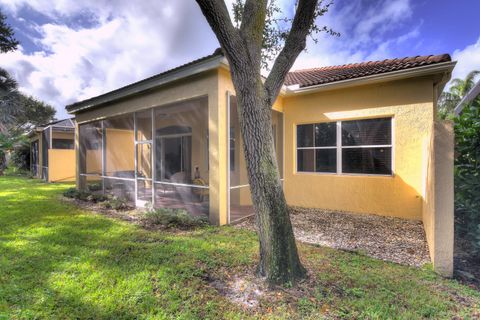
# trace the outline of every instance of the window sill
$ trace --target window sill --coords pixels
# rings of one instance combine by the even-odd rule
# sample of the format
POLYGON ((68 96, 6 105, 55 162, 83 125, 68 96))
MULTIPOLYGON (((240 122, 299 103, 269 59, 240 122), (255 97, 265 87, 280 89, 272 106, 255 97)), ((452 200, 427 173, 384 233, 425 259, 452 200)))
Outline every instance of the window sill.
POLYGON ((365 174, 345 173, 337 174, 339 173, 318 172, 294 172, 294 175, 311 175, 326 176, 347 177, 362 177, 377 178, 375 177, 382 178, 393 178, 395 177, 395 173, 389 174, 365 174))

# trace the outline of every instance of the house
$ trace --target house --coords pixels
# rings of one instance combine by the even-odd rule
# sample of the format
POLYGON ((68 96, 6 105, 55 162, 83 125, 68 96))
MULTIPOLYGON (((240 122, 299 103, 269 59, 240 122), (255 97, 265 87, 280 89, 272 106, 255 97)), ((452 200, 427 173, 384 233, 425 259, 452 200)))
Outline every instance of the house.
MULTIPOLYGON (((272 109, 272 128, 277 158, 287 201, 289 205, 392 216, 423 221, 433 262, 437 271, 448 275, 452 273, 453 229, 453 135, 451 125, 436 120, 436 102, 455 65, 448 54, 379 61, 294 71, 288 74, 283 88, 272 109)), ((154 206, 184 208, 195 215, 208 215, 212 224, 221 225, 231 223, 253 213, 239 127, 235 92, 230 76, 228 63, 219 49, 213 54, 168 71, 93 98, 68 105, 65 109, 76 118, 77 186, 84 189, 90 183, 101 184, 103 190, 129 199, 140 207, 148 203, 154 206)))
POLYGON ((40 126, 34 128, 28 135, 30 142, 30 162, 31 172, 34 177, 42 179, 49 182, 56 182, 75 181, 76 177, 76 166, 74 145, 75 131, 75 123, 73 119, 66 119, 56 121, 40 126))

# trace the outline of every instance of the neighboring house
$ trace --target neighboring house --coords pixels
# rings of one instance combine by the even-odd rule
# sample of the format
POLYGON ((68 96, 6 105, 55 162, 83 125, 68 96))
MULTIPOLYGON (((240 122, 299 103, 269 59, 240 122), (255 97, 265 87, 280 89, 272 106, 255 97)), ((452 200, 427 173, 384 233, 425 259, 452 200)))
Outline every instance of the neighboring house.
MULTIPOLYGON (((280 172, 289 205, 392 216, 423 221, 435 269, 444 274, 451 274, 453 261, 453 134, 450 126, 436 121, 436 102, 455 65, 448 54, 397 59, 295 71, 288 74, 284 87, 272 110, 272 129, 280 172)), ((207 214, 213 224, 227 224, 253 213, 242 147, 234 88, 230 76, 228 62, 218 49, 214 54, 105 94, 69 105, 65 108, 77 120, 77 186, 84 189, 89 182, 102 182, 103 190, 128 198, 140 206, 150 203, 154 206, 185 208, 193 214, 207 214)))
POLYGON ((42 179, 49 182, 75 181, 76 177, 76 166, 74 145, 75 131, 75 124, 73 119, 65 119, 56 121, 40 126, 36 127, 29 133, 31 156, 30 155, 31 172, 34 177, 42 179))

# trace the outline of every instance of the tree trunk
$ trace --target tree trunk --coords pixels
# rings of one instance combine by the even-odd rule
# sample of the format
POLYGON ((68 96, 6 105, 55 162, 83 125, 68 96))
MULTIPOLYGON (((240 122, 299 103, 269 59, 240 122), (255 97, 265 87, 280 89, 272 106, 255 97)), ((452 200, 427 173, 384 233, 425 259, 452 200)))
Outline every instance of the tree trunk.
POLYGON ((258 275, 266 277, 269 284, 293 284, 306 276, 306 271, 300 262, 287 206, 280 178, 274 146, 272 130, 272 108, 268 101, 259 76, 253 81, 257 84, 252 86, 252 79, 235 79, 236 87, 243 93, 238 95, 238 110, 248 174, 252 198, 256 214, 256 221, 260 243, 260 258, 257 270, 258 275))

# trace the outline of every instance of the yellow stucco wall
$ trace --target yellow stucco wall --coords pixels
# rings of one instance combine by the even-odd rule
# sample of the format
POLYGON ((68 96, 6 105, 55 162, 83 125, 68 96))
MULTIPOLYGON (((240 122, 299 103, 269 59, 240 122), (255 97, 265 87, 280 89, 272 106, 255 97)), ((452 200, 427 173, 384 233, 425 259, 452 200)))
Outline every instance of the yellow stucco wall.
POLYGON ((452 276, 453 272, 453 253, 454 231, 454 181, 453 177, 454 155, 454 141, 453 124, 449 122, 436 122, 431 124, 433 129, 426 146, 426 157, 424 165, 426 177, 425 183, 423 207, 423 223, 430 254, 435 270, 439 273, 445 276, 452 276))
POLYGON ((425 142, 430 134, 433 117, 433 81, 429 78, 416 78, 371 85, 367 85, 302 95, 286 97, 283 102, 285 121, 285 180, 284 187, 287 201, 290 205, 393 216, 411 219, 422 219, 422 192, 424 184, 423 159, 425 142), (393 117, 393 145, 394 151, 393 164, 394 176, 344 175, 313 173, 296 173, 296 125, 300 124, 381 117, 393 117))
POLYGON ((76 164, 75 159, 75 150, 71 149, 49 149, 48 152, 48 182, 56 182, 75 181, 76 164))
POLYGON ((133 130, 107 128, 105 129, 106 139, 106 150, 105 155, 106 175, 115 175, 116 172, 129 171, 134 172, 134 134, 133 130))
MULTIPOLYGON (((287 200, 291 205, 387 215, 415 219, 422 219, 422 199, 425 174, 423 165, 425 156, 424 146, 429 136, 433 119, 433 83, 431 78, 424 77, 340 89, 308 94, 280 97, 274 105, 274 109, 284 112, 284 134, 285 138, 284 155, 284 187, 287 200), (383 116, 392 116, 394 120, 394 176, 340 175, 296 172, 296 124, 343 120, 360 119, 383 116)), ((200 168, 202 176, 208 176, 209 183, 210 207, 214 223, 223 224, 227 222, 227 175, 229 168, 226 160, 228 151, 227 130, 227 93, 236 94, 228 70, 220 69, 173 83, 155 91, 87 112, 79 113, 76 118, 78 122, 85 122, 203 96, 208 96, 209 170, 200 168)), ((206 149, 198 150, 199 158, 206 149)), ((243 161, 237 158, 239 164, 243 161)))

